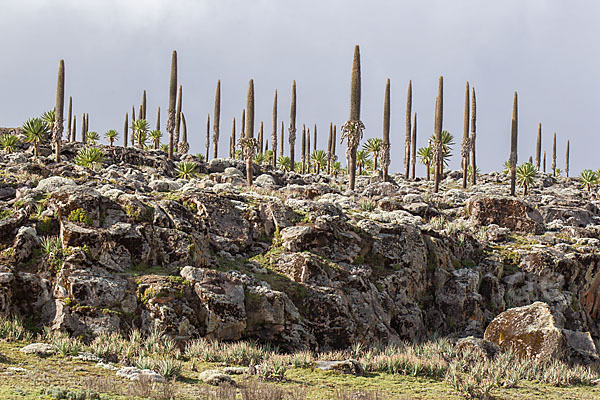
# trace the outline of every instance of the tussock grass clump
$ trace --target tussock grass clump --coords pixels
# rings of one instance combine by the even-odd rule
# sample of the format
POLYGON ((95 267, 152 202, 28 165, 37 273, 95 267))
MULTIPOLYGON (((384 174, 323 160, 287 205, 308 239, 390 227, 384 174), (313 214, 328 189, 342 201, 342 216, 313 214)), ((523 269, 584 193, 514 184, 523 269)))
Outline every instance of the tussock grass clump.
POLYGON ((27 329, 25 327, 22 319, 15 317, 0 317, 0 339, 10 342, 17 341, 31 341, 33 338, 33 333, 27 329))

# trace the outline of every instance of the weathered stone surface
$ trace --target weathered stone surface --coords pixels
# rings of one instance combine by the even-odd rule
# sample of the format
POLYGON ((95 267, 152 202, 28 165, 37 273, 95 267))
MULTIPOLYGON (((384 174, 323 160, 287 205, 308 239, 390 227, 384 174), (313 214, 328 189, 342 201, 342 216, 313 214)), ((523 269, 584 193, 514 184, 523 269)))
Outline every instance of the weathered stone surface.
POLYGON ((350 359, 342 361, 316 361, 316 367, 324 371, 333 371, 345 374, 349 374, 357 376, 364 376, 364 370, 361 364, 357 360, 350 359))
POLYGON ((468 337, 462 338, 457 341, 455 347, 455 351, 460 353, 463 352, 477 353, 489 359, 494 359, 498 353, 502 351, 500 347, 497 344, 485 339, 470 336, 468 337))
POLYGON ((561 359, 567 357, 567 343, 560 328, 556 326, 555 320, 547 304, 540 302, 536 302, 531 305, 510 309, 497 316, 488 326, 485 331, 484 339, 497 344, 504 350, 512 349, 521 356, 533 358, 540 360, 561 359))
POLYGON ((209 369, 202 372, 198 375, 198 379, 202 382, 206 384, 217 386, 223 384, 235 384, 234 380, 226 374, 218 370, 213 369, 209 369))
POLYGON ((530 233, 541 233, 543 229, 543 221, 540 212, 524 201, 516 198, 489 196, 479 196, 469 200, 467 203, 468 211, 472 222, 477 225, 482 226, 493 224, 510 229, 514 231, 530 233))
POLYGON ((54 354, 56 350, 55 346, 45 343, 32 343, 20 349, 20 351, 26 354, 34 354, 41 357, 48 356, 54 354))

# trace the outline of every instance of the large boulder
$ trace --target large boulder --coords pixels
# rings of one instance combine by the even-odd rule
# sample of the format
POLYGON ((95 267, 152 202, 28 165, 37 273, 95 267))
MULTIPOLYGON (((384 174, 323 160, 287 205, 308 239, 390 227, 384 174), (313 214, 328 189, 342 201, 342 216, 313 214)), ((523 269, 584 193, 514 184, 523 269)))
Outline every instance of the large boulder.
POLYGON ((504 350, 512 349, 520 356, 533 358, 543 361, 553 359, 564 359, 567 354, 567 343, 562 331, 557 325, 548 305, 542 302, 536 302, 530 305, 510 309, 498 315, 487 327, 484 334, 484 339, 497 344, 504 350))
POLYGON ((539 234, 543 232, 543 220, 539 211, 524 201, 516 198, 512 198, 497 196, 477 196, 467 201, 467 208, 470 215, 471 222, 478 226, 484 226, 494 224, 516 231, 535 234, 539 234))

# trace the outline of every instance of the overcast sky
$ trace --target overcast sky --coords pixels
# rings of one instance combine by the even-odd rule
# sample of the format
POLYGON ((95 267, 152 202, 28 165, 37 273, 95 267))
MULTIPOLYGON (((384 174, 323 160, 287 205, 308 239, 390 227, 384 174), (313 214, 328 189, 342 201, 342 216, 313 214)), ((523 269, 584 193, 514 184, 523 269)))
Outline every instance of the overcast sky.
MULTIPOLYGON (((301 0, 0 0, 0 126, 20 126, 24 120, 54 107, 57 61, 66 60, 66 96, 72 96, 79 129, 81 112, 90 114, 90 129, 103 133, 110 128, 122 131, 125 112, 139 106, 144 88, 148 94, 148 119, 153 127, 157 108, 161 105, 163 126, 166 119, 171 51, 179 51, 179 83, 183 85, 183 110, 187 119, 191 153, 204 152, 206 117, 212 113, 216 82, 220 78, 222 87, 220 156, 227 155, 232 118, 240 119, 250 77, 255 81, 257 126, 262 119, 269 137, 274 89, 279 89, 279 115, 288 127, 291 84, 296 79, 298 95, 298 125, 318 126, 320 148, 325 148, 329 121, 341 125, 348 119, 351 64, 354 44, 360 44, 362 68, 362 118, 366 126, 365 137, 381 137, 385 78, 391 78, 392 98, 392 171, 402 169, 406 94, 409 78, 413 83, 413 110, 418 113, 418 146, 424 146, 433 129, 434 107, 438 77, 443 74, 445 83, 444 127, 457 137, 451 168, 459 168, 465 81, 476 88, 477 100, 478 161, 482 171, 498 170, 508 158, 513 91, 519 92, 519 162, 534 154, 538 121, 543 125, 543 144, 550 167, 552 132, 558 133, 558 166, 564 169, 566 139, 571 139, 571 175, 576 175, 584 168, 597 168, 600 92, 598 43, 600 2, 589 0, 511 0, 495 1, 473 0, 301 0)), ((338 155, 343 158, 345 146, 338 146, 338 155)))

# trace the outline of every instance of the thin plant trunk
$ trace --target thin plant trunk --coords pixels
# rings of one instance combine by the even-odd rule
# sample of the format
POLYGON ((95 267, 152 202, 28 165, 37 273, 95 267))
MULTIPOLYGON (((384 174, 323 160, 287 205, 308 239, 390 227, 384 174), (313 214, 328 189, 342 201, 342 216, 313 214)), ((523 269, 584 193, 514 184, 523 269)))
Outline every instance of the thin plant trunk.
POLYGON ((471 157, 472 175, 471 179, 472 181, 472 185, 476 185, 477 178, 476 153, 476 99, 475 90, 476 89, 472 88, 471 113, 471 127, 470 125, 471 133, 471 157))
POLYGON ((517 156, 517 146, 518 124, 518 103, 517 92, 514 93, 513 108, 512 120, 511 129, 511 151, 510 156, 511 172, 510 194, 515 197, 516 174, 517 156))
POLYGON ((169 101, 168 116, 166 128, 169 135, 168 155, 168 159, 171 160, 173 159, 173 148, 175 144, 174 136, 175 122, 176 99, 177 95, 177 52, 173 50, 172 57, 170 79, 169 101))
POLYGON ((383 133, 382 148, 383 152, 382 169, 382 178, 384 182, 388 182, 388 172, 390 161, 390 136, 389 138, 390 130, 390 79, 387 79, 386 84, 384 96, 384 105, 383 128, 383 133))

